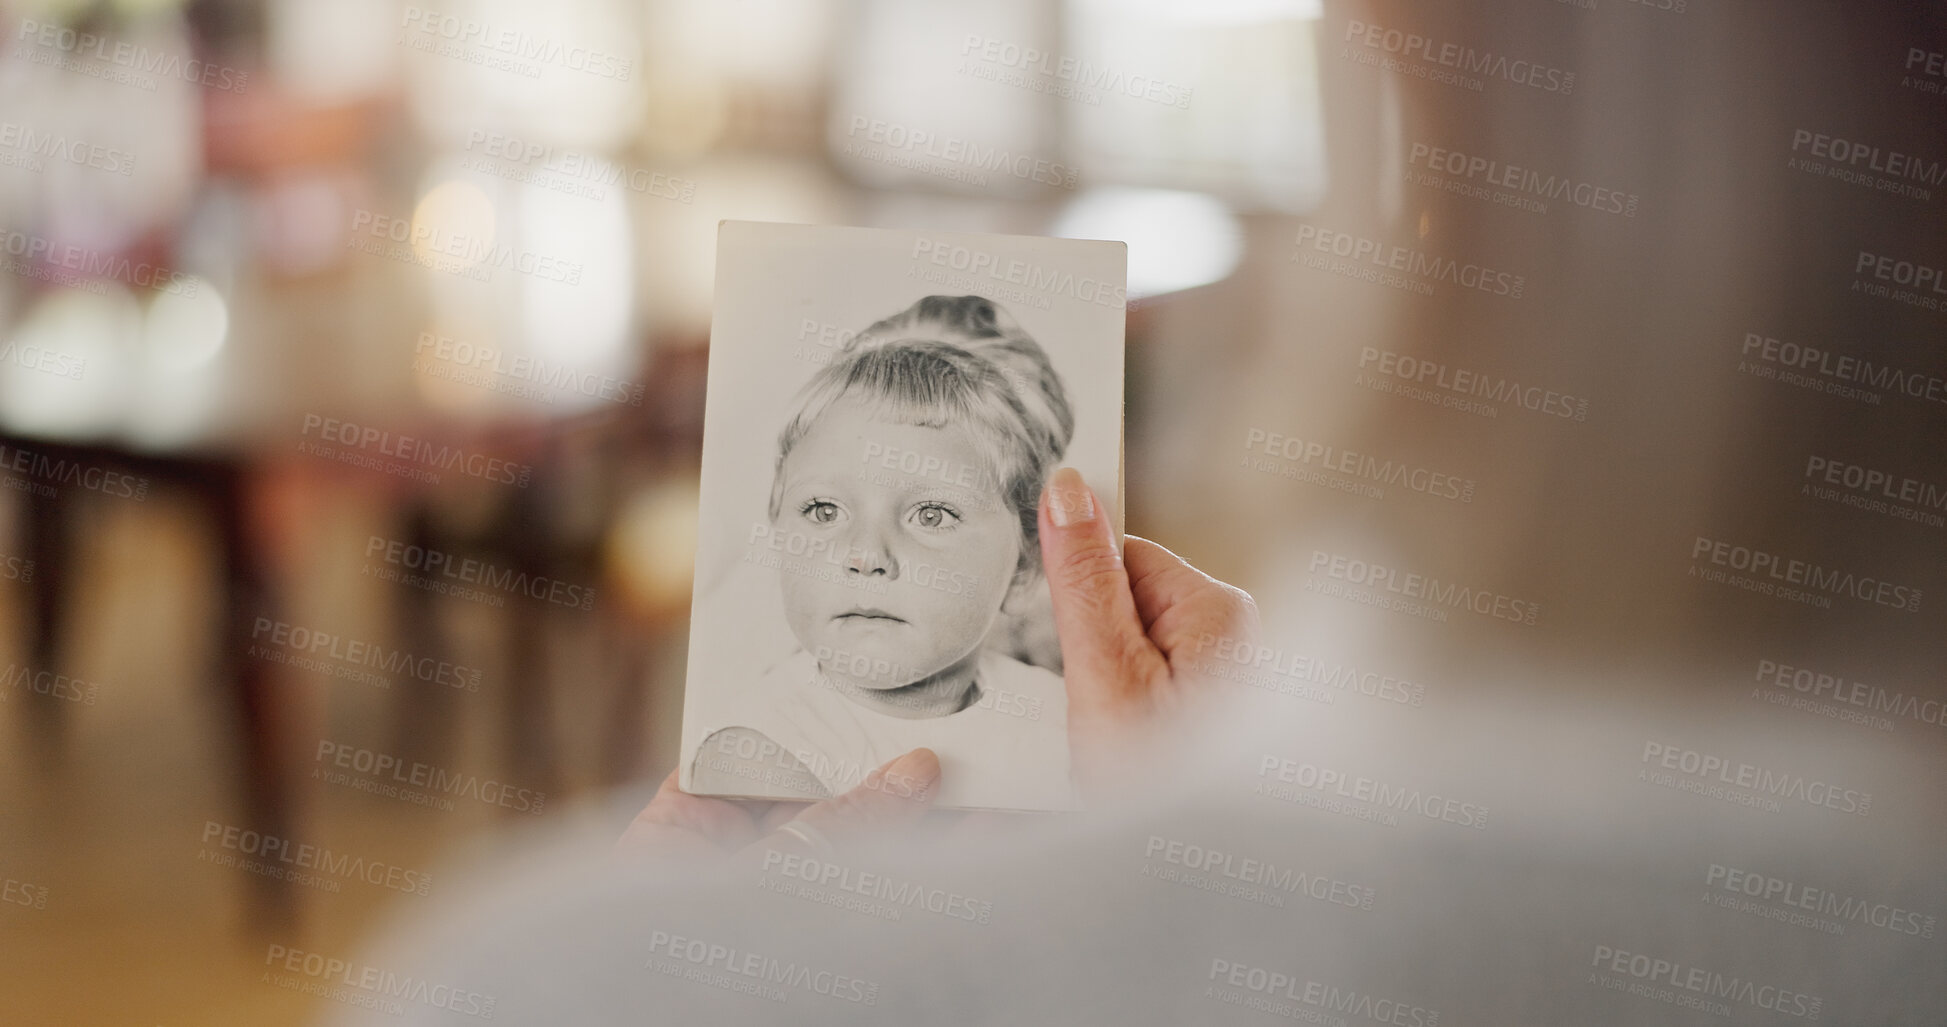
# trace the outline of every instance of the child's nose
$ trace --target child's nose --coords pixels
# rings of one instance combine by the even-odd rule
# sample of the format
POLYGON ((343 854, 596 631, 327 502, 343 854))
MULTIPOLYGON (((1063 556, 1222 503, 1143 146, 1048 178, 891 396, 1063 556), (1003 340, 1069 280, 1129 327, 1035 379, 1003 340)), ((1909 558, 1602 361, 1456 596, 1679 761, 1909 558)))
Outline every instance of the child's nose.
POLYGON ((891 552, 887 530, 863 524, 852 540, 847 563, 848 573, 864 576, 876 576, 895 581, 900 573, 898 561, 891 552))

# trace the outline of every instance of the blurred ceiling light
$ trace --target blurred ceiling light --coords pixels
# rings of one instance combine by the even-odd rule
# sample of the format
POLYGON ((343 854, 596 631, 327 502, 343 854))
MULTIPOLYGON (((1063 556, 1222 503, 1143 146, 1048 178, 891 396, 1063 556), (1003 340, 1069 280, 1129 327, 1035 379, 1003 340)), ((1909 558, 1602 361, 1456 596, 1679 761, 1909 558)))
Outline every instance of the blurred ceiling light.
POLYGON ((297 97, 313 103, 346 103, 378 95, 386 91, 397 74, 399 58, 395 21, 399 7, 393 0, 282 0, 267 5, 267 59, 281 86, 297 97))
POLYGON ((491 135, 515 135, 547 146, 607 150, 625 143, 641 118, 643 67, 639 6, 610 0, 448 0, 444 3, 405 6, 393 44, 404 54, 411 101, 421 132, 447 150, 485 143, 491 135))
POLYGON ((810 224, 843 223, 853 210, 838 181, 824 168, 804 161, 764 155, 717 157, 694 168, 694 177, 708 186, 698 188, 692 204, 652 203, 638 205, 637 236, 645 246, 637 287, 652 300, 658 337, 686 342, 706 340, 711 319, 718 222, 724 219, 764 220, 810 224))
POLYGON ((147 307, 137 387, 131 391, 124 427, 125 438, 140 449, 169 449, 190 445, 206 435, 223 409, 225 369, 219 356, 225 353, 231 318, 229 305, 213 281, 187 275, 178 291, 158 292, 147 307))
POLYGON ((659 68, 672 59, 694 66, 697 71, 741 84, 778 89, 801 89, 819 79, 832 32, 833 0, 710 0, 706 2, 651 2, 647 34, 652 59, 659 68))
MULTIPOLYGON (((147 16, 164 11, 174 11, 186 6, 189 0, 113 0, 111 5, 118 14, 133 19, 147 16)), ((62 0, 54 5, 72 9, 85 9, 88 5, 88 0, 62 0)))
MULTIPOLYGON (((1402 95, 1397 76, 1379 76, 1376 99, 1378 110, 1377 122, 1370 134, 1379 147, 1376 202, 1387 222, 1397 222, 1406 204, 1405 183, 1407 179, 1407 136, 1402 95)), ((1429 227, 1423 214, 1419 232, 1424 239, 1429 227)))
POLYGON ((645 89, 648 99, 641 128, 641 138, 651 152, 679 157, 689 157, 707 153, 723 136, 729 123, 729 101, 724 82, 695 68, 668 64, 658 66, 645 79, 645 89))
POLYGON ((414 209, 409 240, 416 257, 428 264, 454 268, 471 267, 487 257, 495 244, 497 232, 494 203, 480 187, 466 181, 446 180, 426 191, 414 209))
POLYGON ((1068 7, 1067 31, 1074 82, 1093 102, 1064 102, 1075 162, 1090 183, 1189 189, 1220 195, 1234 207, 1303 213, 1323 199, 1327 178, 1317 66, 1317 4, 1260 0, 1174 5, 1148 0, 1133 5, 1114 0, 1077 0, 1068 7))
POLYGON ((80 367, 79 378, 9 365, 0 376, 0 423, 21 434, 68 439, 84 439, 108 435, 121 426, 131 379, 132 356, 142 329, 142 311, 130 292, 115 282, 96 281, 83 288, 64 289, 46 294, 28 310, 10 340, 18 353, 39 349, 63 355, 67 367, 80 367))
POLYGON ((1317 20, 1323 16, 1322 0, 1174 0, 1117 0, 1112 7, 1159 21, 1179 24, 1224 25, 1256 24, 1289 19, 1317 20))
MULTIPOLYGON (((94 56, 62 57, 90 74, 79 74, 55 63, 40 63, 61 52, 35 40, 9 39, 9 59, 0 62, 0 119, 25 132, 85 145, 92 168, 50 156, 38 172, 18 170, 31 181, 6 190, 10 224, 29 210, 45 235, 101 252, 121 251, 137 239, 175 221, 195 191, 203 169, 201 85, 161 71, 140 73, 149 88, 136 88, 97 74, 112 64, 94 56)), ((194 56, 192 40, 180 16, 170 11, 120 24, 111 23, 89 28, 105 37, 100 46, 112 54, 123 48, 163 61, 194 56)), ((28 15, 52 24, 71 14, 59 9, 53 14, 28 15)))
POLYGON ((1099 189, 1082 193, 1061 212, 1052 232, 1059 237, 1122 240, 1128 243, 1128 296, 1149 297, 1220 281, 1237 267, 1242 253, 1241 226, 1224 204, 1202 194, 1161 190, 1099 189))
POLYGON ((618 582, 629 606, 645 618, 679 614, 687 609, 691 599, 698 524, 698 486, 693 476, 674 476, 632 492, 612 522, 603 549, 608 578, 618 582))
POLYGON ((436 157, 425 176, 429 183, 414 218, 415 247, 425 262, 434 324, 412 340, 416 390, 430 405, 455 416, 509 413, 560 416, 614 402, 625 381, 635 382, 641 355, 631 346, 637 328, 636 267, 627 184, 649 179, 590 155, 573 170, 548 171, 522 183, 496 177, 456 152, 436 157), (458 362, 465 374, 454 376, 440 352, 466 354, 458 362))
POLYGON ((1049 95, 1023 84, 1010 63, 1033 51, 1046 55, 1056 47, 1054 18, 1041 0, 1011 0, 971 5, 952 0, 860 0, 834 57, 832 97, 825 129, 828 154, 851 177, 875 187, 1000 196, 1045 195, 1055 188, 1071 186, 1049 95), (1007 55, 999 66, 979 57, 991 46, 993 53, 1007 55))
POLYGON ((521 248, 538 259, 558 261, 557 272, 521 275, 521 347, 548 368, 557 369, 573 381, 566 389, 555 387, 557 406, 566 412, 608 403, 600 394, 590 395, 584 386, 605 376, 617 379, 633 376, 639 362, 630 347, 634 323, 634 266, 627 204, 617 186, 609 186, 601 199, 570 195, 534 184, 520 186, 516 203, 521 248))
POLYGON ((181 289, 159 292, 150 304, 146 317, 145 351, 163 364, 192 367, 209 362, 225 345, 229 327, 229 310, 225 301, 212 282, 189 274, 176 283, 181 289))
POLYGON ((763 111, 763 116, 738 123, 768 135, 812 120, 806 116, 821 95, 832 26, 834 0, 715 0, 706 4, 686 0, 652 0, 648 3, 644 36, 646 113, 641 125, 641 140, 651 153, 691 158, 713 149, 730 130, 733 103, 763 111))
MULTIPOLYGON (((424 224, 471 236, 464 244, 475 255, 471 261, 439 257, 421 270, 432 312, 434 340, 450 347, 466 346, 468 355, 501 353, 516 344, 520 290, 509 285, 511 271, 498 266, 493 252, 505 247, 510 264, 514 242, 504 237, 514 231, 514 184, 469 166, 462 153, 449 152, 432 159, 421 179, 422 197, 414 216, 415 225, 421 224, 420 210, 425 212, 424 224), (489 266, 476 266, 485 258, 489 266)), ((452 368, 426 369, 413 376, 420 395, 434 406, 455 416, 472 413, 487 417, 514 404, 510 398, 483 387, 477 382, 434 381, 452 368)), ((418 349, 422 337, 399 337, 398 344, 411 348, 411 354, 400 353, 398 359, 420 365, 425 355, 418 349)), ((449 249, 459 244, 444 236, 438 245, 449 249)))

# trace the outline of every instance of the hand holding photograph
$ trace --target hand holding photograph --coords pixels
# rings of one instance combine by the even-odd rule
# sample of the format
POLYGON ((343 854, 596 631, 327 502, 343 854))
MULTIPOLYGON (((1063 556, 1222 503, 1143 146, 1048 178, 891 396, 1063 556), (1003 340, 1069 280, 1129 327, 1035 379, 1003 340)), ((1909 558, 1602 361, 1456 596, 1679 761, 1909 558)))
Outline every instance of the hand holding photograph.
POLYGON ((720 228, 700 492, 700 527, 682 741, 681 787, 695 795, 812 800, 846 792, 884 762, 923 745, 941 758, 937 807, 1041 811, 1079 808, 1070 770, 1064 688, 1036 532, 1041 488, 1058 465, 1074 466, 1104 499, 1120 537, 1125 244, 1115 242, 728 222, 720 228))

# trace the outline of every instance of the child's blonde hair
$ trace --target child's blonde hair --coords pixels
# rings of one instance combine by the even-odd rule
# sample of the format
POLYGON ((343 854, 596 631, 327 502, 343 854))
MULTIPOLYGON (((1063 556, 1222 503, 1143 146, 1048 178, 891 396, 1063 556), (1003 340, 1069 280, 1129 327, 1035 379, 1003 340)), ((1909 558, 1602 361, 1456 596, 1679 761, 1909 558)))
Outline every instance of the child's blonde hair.
POLYGON ((820 369, 800 392, 797 411, 781 431, 768 514, 775 521, 781 509, 784 461, 815 420, 835 401, 850 394, 865 397, 878 415, 901 423, 933 427, 953 425, 971 427, 975 445, 987 459, 989 480, 1018 514, 1023 536, 1017 574, 1040 569, 1036 512, 1043 483, 1063 456, 1073 434, 1073 417, 1066 392, 1045 351, 1002 310, 984 296, 927 296, 902 312, 878 322, 853 338, 830 364, 820 369))

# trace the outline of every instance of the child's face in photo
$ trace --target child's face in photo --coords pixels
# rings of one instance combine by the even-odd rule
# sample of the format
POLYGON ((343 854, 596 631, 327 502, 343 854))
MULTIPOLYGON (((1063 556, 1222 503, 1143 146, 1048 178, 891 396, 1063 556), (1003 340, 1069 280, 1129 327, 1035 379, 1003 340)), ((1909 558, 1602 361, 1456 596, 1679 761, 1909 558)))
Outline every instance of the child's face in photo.
POLYGON ((994 623, 1013 578, 1023 541, 1017 513, 1001 496, 993 472, 965 427, 925 427, 880 419, 866 402, 844 396, 826 409, 794 446, 780 471, 783 481, 775 530, 825 542, 837 559, 788 562, 780 576, 787 621, 802 645, 825 665, 829 654, 839 662, 824 669, 875 689, 900 687, 949 667, 978 648, 994 623))

